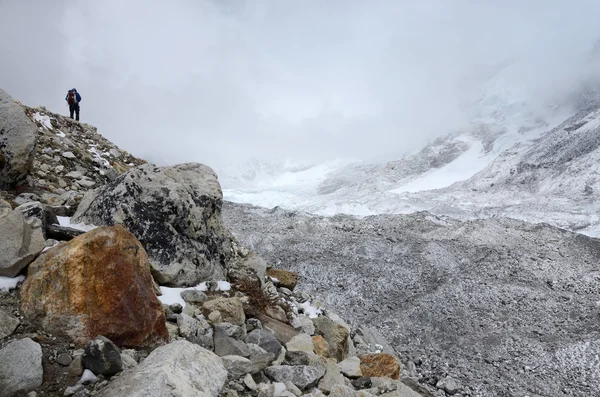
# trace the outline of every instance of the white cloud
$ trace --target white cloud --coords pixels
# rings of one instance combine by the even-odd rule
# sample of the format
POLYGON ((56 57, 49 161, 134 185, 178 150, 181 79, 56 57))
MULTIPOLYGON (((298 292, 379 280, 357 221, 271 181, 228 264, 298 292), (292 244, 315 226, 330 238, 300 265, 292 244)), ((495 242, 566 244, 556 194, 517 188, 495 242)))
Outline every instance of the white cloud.
POLYGON ((467 115, 460 106, 477 90, 478 77, 488 67, 513 59, 514 86, 520 95, 540 103, 565 95, 581 77, 598 72, 583 66, 582 58, 600 36, 600 26, 597 22, 600 4, 594 1, 489 0, 484 2, 435 0, 377 1, 211 1, 207 0, 68 2, 45 3, 26 0, 18 2, 0 1, 0 35, 11 39, 0 42, 0 51, 6 55, 0 65, 1 87, 23 102, 65 112, 64 91, 75 86, 83 96, 81 118, 97 126, 103 135, 133 153, 158 162, 200 161, 218 168, 252 157, 311 159, 341 157, 363 158, 385 153, 413 150, 433 137, 463 123, 467 115))

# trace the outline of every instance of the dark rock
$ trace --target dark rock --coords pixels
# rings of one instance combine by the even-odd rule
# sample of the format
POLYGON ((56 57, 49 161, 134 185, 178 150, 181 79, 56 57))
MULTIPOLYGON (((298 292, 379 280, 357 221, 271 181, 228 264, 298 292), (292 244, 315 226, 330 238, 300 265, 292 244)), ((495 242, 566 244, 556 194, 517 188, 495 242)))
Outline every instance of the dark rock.
POLYGON ((351 382, 353 386, 357 389, 365 389, 371 387, 372 383, 370 377, 361 377, 357 379, 356 379, 351 382))
POLYGON ((186 303, 193 304, 199 304, 208 300, 207 296, 204 292, 196 290, 186 290, 181 292, 181 297, 186 303))
POLYGON ((282 347, 274 334, 266 330, 260 329, 255 329, 246 336, 246 342, 255 344, 259 346, 268 352, 272 353, 276 356, 278 356, 282 347))
POLYGON ((49 224, 46 229, 46 237, 50 239, 61 241, 69 241, 85 232, 81 230, 75 229, 67 226, 63 226, 56 224, 49 224))
POLYGON ((232 355, 244 357, 250 357, 250 352, 248 348, 245 343, 237 340, 228 336, 226 331, 222 328, 214 328, 214 352, 221 357, 226 356, 232 355))
POLYGON ((112 341, 101 335, 90 341, 86 347, 82 356, 82 364, 85 369, 88 369, 95 374, 101 374, 110 376, 122 371, 123 367, 120 352, 116 345, 112 341))

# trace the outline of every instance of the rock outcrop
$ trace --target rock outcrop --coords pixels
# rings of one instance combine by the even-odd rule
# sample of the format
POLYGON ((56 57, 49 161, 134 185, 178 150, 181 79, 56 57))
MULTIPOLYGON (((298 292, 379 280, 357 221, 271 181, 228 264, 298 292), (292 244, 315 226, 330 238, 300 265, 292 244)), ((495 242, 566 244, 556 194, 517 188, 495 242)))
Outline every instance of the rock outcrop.
POLYGON ((23 107, 16 103, 9 94, 0 89, 0 188, 6 188, 13 187, 23 182, 33 167, 34 155, 35 148, 38 135, 36 125, 27 115, 23 107))
POLYGON ((27 277, 21 289, 22 311, 26 316, 46 330, 59 335, 67 335, 81 345, 97 335, 104 335, 120 346, 143 346, 161 343, 167 340, 164 312, 154 292, 146 253, 134 236, 120 225, 111 227, 101 227, 84 234, 67 243, 63 243, 46 252, 30 265, 27 277))
POLYGON ((162 285, 191 286, 210 279, 224 279, 226 262, 231 250, 231 237, 221 224, 222 193, 216 174, 208 167, 194 162, 170 167, 158 167, 148 164, 136 167, 109 184, 86 194, 73 218, 74 222, 102 225, 122 224, 138 238, 148 253, 155 278, 162 285))

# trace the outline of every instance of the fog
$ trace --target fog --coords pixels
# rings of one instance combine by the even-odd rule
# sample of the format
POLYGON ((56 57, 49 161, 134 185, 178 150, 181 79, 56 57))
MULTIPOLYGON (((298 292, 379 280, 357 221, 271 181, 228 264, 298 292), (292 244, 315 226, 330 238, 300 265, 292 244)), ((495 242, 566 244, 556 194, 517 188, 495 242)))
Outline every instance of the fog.
POLYGON ((0 0, 0 87, 25 104, 68 114, 64 98, 67 90, 75 86, 82 96, 81 121, 96 125, 101 134, 136 155, 162 165, 195 160, 219 169, 244 162, 248 158, 312 160, 339 158, 364 159, 413 151, 433 138, 467 123, 473 111, 464 105, 478 98, 482 72, 505 62, 513 62, 512 79, 533 108, 562 99, 599 73, 588 56, 600 36, 599 1, 519 0, 439 0, 371 1, 213 0, 129 1, 105 0, 100 2, 0 0))

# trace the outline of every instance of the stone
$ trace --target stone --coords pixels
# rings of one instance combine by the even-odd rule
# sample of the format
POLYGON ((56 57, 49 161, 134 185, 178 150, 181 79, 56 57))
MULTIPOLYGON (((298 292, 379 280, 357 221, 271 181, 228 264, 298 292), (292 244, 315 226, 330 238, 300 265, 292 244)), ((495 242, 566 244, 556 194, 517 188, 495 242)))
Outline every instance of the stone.
POLYGON ((12 341, 0 350, 0 389, 2 392, 2 396, 10 397, 26 393, 41 387, 43 380, 42 353, 41 345, 28 338, 12 341))
POLYGON ((82 364, 84 368, 89 370, 96 374, 106 375, 110 376, 122 371, 123 367, 121 355, 119 350, 115 344, 107 338, 101 335, 99 335, 88 343, 82 356, 82 364))
MULTIPOLYGON (((45 241, 42 226, 42 222, 38 219, 33 218, 27 219, 20 210, 16 209, 8 215, 0 219, 0 247, 0 276, 7 277, 14 277, 18 275, 20 271, 32 262, 35 258, 45 247, 45 241)), ((1 91, 0 93, 0 102, 1 100, 1 91)))
POLYGON ((250 357, 250 351, 244 342, 235 339, 228 336, 225 330, 221 328, 214 328, 214 352, 219 356, 224 357, 222 356, 235 355, 245 357, 250 357))
POLYGON ((259 319, 253 318, 247 319, 246 326, 247 332, 250 332, 254 330, 255 329, 261 329, 263 328, 262 324, 259 319))
POLYGON ((285 358, 284 362, 288 365, 310 365, 311 361, 315 361, 316 356, 314 353, 302 351, 285 351, 285 358))
POLYGON ((325 373, 325 368, 321 366, 316 367, 312 366, 293 366, 277 365, 269 367, 264 370, 265 375, 274 381, 279 382, 286 382, 288 381, 292 383, 302 390, 305 390, 315 386, 325 373))
POLYGON ((250 371, 250 373, 254 375, 254 374, 258 373, 268 367, 274 361, 276 357, 273 353, 266 352, 264 353, 252 354, 249 358, 252 364, 250 371))
POLYGON ((6 216, 11 213, 13 209, 12 208, 11 204, 4 200, 0 198, 0 218, 2 218, 6 216))
POLYGON ((269 317, 271 318, 282 322, 285 323, 289 322, 286 313, 281 307, 277 306, 268 306, 265 310, 265 314, 269 317))
POLYGON ((208 318, 211 323, 216 324, 223 322, 223 319, 221 313, 218 311, 212 311, 208 316, 208 318))
POLYGON ((67 353, 62 353, 58 355, 56 359, 57 363, 63 366, 69 366, 73 360, 71 356, 67 353))
POLYGON ((244 327, 225 322, 217 323, 213 327, 222 329, 228 336, 238 340, 242 340, 246 337, 246 333, 244 327))
POLYGON ((190 342, 197 344, 210 350, 214 349, 214 344, 213 337, 214 333, 213 329, 204 318, 197 319, 190 316, 187 314, 183 313, 177 316, 177 324, 179 328, 179 334, 190 342))
POLYGON ((169 342, 171 342, 175 340, 180 336, 179 331, 179 327, 175 324, 168 322, 167 321, 166 326, 169 338, 169 342))
POLYGON ((453 395, 457 393, 460 389, 460 388, 454 379, 449 376, 439 380, 436 385, 437 388, 440 389, 444 390, 447 394, 453 395))
POLYGON ((266 316, 260 318, 264 328, 270 329, 275 335, 277 339, 280 343, 284 344, 288 342, 295 336, 299 334, 294 328, 287 324, 277 320, 266 316))
POLYGON ((99 225, 121 224, 129 230, 141 241, 148 253, 154 278, 162 285, 189 287, 209 279, 223 280, 225 275, 224 265, 231 255, 231 242, 233 238, 223 225, 221 216, 222 192, 216 175, 212 169, 204 165, 195 163, 186 163, 167 167, 157 167, 151 164, 144 164, 133 168, 109 183, 85 194, 73 218, 72 222, 99 225))
POLYGON ((134 367, 138 364, 137 362, 131 355, 121 352, 121 358, 123 366, 123 369, 126 370, 134 367))
POLYGON ((62 157, 66 158, 67 159, 75 159, 76 157, 73 153, 69 151, 66 151, 62 153, 62 157))
POLYGON ((291 382, 287 381, 289 382, 284 382, 286 389, 294 395, 298 397, 299 397, 302 395, 302 391, 295 385, 291 382))
POLYGON ((380 394, 380 396, 385 397, 425 397, 429 396, 433 397, 433 394, 425 394, 419 393, 415 391, 409 387, 400 382, 397 386, 397 389, 386 393, 380 394))
POLYGON ((208 298, 204 292, 197 290, 183 290, 180 295, 181 297, 186 303, 191 304, 199 304, 208 300, 208 298))
POLYGON ((357 391, 348 386, 342 385, 335 385, 332 389, 329 395, 331 397, 375 397, 375 395, 364 391, 357 391))
POLYGON ((242 303, 238 298, 215 298, 217 299, 210 300, 203 303, 203 309, 207 317, 212 312, 219 311, 223 322, 228 322, 237 325, 243 325, 245 322, 245 315, 242 303))
POLYGON ((395 356, 385 353, 378 353, 374 354, 360 355, 360 369, 365 377, 386 377, 397 380, 400 374, 400 364, 398 360, 395 356))
POLYGON ((363 376, 361 369, 361 360, 357 357, 350 357, 338 363, 338 367, 345 376, 349 378, 358 378, 363 376))
POLYGON ((315 333, 315 329, 314 325, 312 321, 308 316, 300 315, 295 317, 291 320, 291 324, 294 328, 294 329, 298 331, 313 336, 315 333))
POLYGON ((317 335, 312 337, 314 346, 314 349, 315 353, 324 357, 329 357, 329 352, 330 348, 328 342, 321 335, 317 335))
POLYGON ((357 389, 364 389, 369 388, 372 386, 372 382, 370 377, 365 376, 354 380, 350 383, 357 389))
POLYGON ((318 388, 326 394, 330 393, 334 386, 339 385, 344 385, 345 381, 344 377, 340 371, 334 359, 328 359, 327 361, 325 374, 318 384, 318 388))
POLYGON ((85 386, 82 384, 75 384, 77 385, 67 387, 64 392, 63 396, 66 397, 68 397, 73 396, 82 391, 85 390, 85 386))
POLYGON ((179 303, 174 303, 168 306, 168 307, 173 313, 178 314, 182 313, 183 309, 182 305, 179 303))
POLYGON ((94 181, 85 179, 81 179, 76 182, 76 183, 84 187, 89 188, 95 185, 97 183, 94 181))
POLYGON ((245 386, 250 390, 255 390, 257 389, 257 385, 252 376, 249 372, 244 378, 243 381, 245 386))
POLYGON ((76 179, 80 179, 84 176, 83 175, 81 172, 77 171, 71 171, 64 176, 66 177, 76 179))
POLYGON ((232 283, 237 284, 243 281, 250 282, 254 282, 262 288, 264 286, 267 264, 261 257, 254 253, 249 253, 248 255, 232 263, 228 267, 228 278, 232 283))
POLYGON ((279 355, 282 346, 278 341, 274 334, 266 330, 262 329, 256 329, 249 333, 246 338, 246 342, 255 344, 259 346, 268 352, 272 353, 276 356, 279 355))
POLYGON ((395 354, 395 352, 379 332, 373 328, 362 326, 356 330, 356 334, 360 336, 364 342, 369 353, 380 353, 395 354))
POLYGON ((124 373, 112 381, 97 394, 98 397, 151 397, 174 396, 218 396, 227 379, 227 372, 223 365, 223 360, 213 353, 199 346, 184 340, 179 340, 164 346, 159 347, 150 353, 147 358, 136 367, 124 373))
POLYGON ((238 379, 250 373, 252 369, 252 362, 247 358, 239 356, 228 356, 222 356, 224 366, 227 371, 229 375, 229 379, 238 379))
POLYGON ((81 361, 81 356, 78 356, 74 357, 67 370, 68 374, 73 377, 77 377, 81 376, 84 370, 81 361))
POLYGON ((279 269, 269 268, 271 269, 267 269, 267 275, 278 280, 278 285, 286 288, 293 291, 297 283, 298 279, 298 273, 288 271, 279 269))
POLYGON ((13 334, 14 332, 20 324, 20 320, 4 310, 0 309, 0 340, 1 340, 13 334))
POLYGON ((38 135, 37 126, 26 114, 23 107, 16 103, 10 95, 4 91, 0 89, 0 188, 4 189, 13 187, 23 182, 32 169, 38 135))
POLYGON ((312 353, 314 353, 314 345, 312 337, 306 334, 299 334, 291 339, 286 345, 286 349, 289 351, 302 351, 312 353))
POLYGON ((343 326, 324 316, 314 318, 313 321, 317 334, 322 335, 329 345, 329 357, 335 358, 339 361, 344 360, 348 354, 348 346, 347 342, 349 335, 349 331, 343 326))
POLYGON ((120 225, 110 227, 99 227, 81 235, 46 252, 29 266, 28 275, 21 288, 21 313, 43 329, 55 335, 69 336, 75 343, 83 344, 98 335, 103 335, 121 347, 142 347, 158 345, 168 340, 164 311, 160 302, 154 293, 147 255, 137 239, 120 225))

